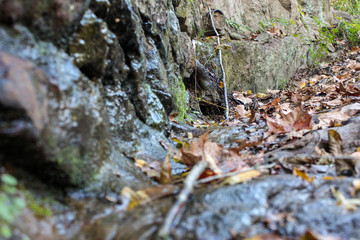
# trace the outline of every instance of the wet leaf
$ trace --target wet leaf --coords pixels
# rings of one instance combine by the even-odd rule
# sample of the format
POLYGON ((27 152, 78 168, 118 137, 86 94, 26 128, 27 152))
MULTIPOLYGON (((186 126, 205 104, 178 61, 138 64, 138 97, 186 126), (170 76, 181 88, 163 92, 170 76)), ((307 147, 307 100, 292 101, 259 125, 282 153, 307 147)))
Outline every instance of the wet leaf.
POLYGON ((311 179, 305 171, 301 171, 296 168, 294 168, 293 171, 293 175, 300 177, 304 180, 312 183, 314 181, 314 177, 311 177, 311 179))

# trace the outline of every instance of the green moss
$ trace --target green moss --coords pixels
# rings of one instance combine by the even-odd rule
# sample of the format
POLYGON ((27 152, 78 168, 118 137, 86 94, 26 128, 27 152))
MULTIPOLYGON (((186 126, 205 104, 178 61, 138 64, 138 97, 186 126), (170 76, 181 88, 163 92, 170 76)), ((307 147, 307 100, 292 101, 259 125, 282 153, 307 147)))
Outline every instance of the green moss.
POLYGON ((42 199, 36 199, 34 195, 30 192, 24 189, 23 190, 26 201, 26 205, 32 212, 33 210, 34 215, 39 218, 43 218, 47 217, 52 216, 52 211, 47 207, 46 206, 50 202, 52 201, 48 198, 42 199))
POLYGON ((174 99, 173 103, 174 101, 175 108, 179 115, 179 121, 183 121, 187 110, 188 110, 187 100, 186 95, 186 91, 185 86, 182 80, 181 76, 177 78, 175 76, 173 84, 172 82, 171 93, 174 99))
POLYGON ((63 148, 60 153, 58 159, 58 164, 62 166, 62 168, 68 170, 66 171, 70 178, 71 183, 76 185, 80 185, 81 186, 86 184, 86 182, 90 180, 92 171, 89 166, 92 163, 88 163, 87 166, 83 163, 87 162, 83 160, 80 156, 79 147, 68 146, 64 148, 63 148))
POLYGON ((47 217, 52 216, 52 214, 51 210, 35 202, 31 202, 33 203, 29 203, 28 206, 34 213, 36 217, 40 218, 44 218, 47 217))

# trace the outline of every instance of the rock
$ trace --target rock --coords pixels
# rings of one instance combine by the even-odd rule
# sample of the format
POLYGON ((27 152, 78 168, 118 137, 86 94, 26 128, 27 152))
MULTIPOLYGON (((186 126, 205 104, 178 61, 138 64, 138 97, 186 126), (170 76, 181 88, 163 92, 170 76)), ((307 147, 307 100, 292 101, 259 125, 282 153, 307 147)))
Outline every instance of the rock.
POLYGON ((196 37, 199 32, 205 32, 205 28, 202 25, 201 21, 202 15, 200 11, 199 5, 190 0, 180 1, 176 1, 174 0, 173 3, 176 15, 179 21, 181 31, 186 32, 189 36, 193 38, 196 37))
MULTIPOLYGON (((180 220, 172 226, 170 239, 233 239, 234 236, 251 237, 256 235, 276 232, 284 237, 297 238, 308 230, 312 230, 322 235, 339 237, 349 239, 357 239, 360 235, 359 227, 360 215, 359 209, 352 211, 347 211, 338 205, 330 190, 330 186, 336 187, 346 198, 350 198, 348 188, 352 183, 352 179, 341 179, 329 181, 317 180, 313 183, 306 182, 300 178, 290 175, 264 177, 245 183, 232 186, 224 186, 220 188, 210 188, 197 190, 194 194, 192 200, 184 206, 184 212, 180 220), (346 224, 350 222, 355 224, 346 224)), ((102 239, 112 236, 117 239, 139 239, 144 238, 151 239, 155 237, 160 226, 164 220, 164 209, 170 210, 174 202, 174 198, 168 198, 154 202, 150 205, 139 206, 131 211, 114 213, 96 220, 92 224, 84 226, 81 232, 75 235, 72 239, 86 239, 86 236, 96 236, 102 239)))
MULTIPOLYGON (((8 97, 2 99, 1 105, 9 112, 19 112, 11 118, 3 118, 1 147, 4 151, 5 162, 10 160, 13 164, 29 170, 48 182, 58 185, 73 186, 86 185, 92 181, 102 161, 106 159, 109 151, 109 138, 108 123, 101 92, 95 83, 88 81, 72 63, 70 59, 65 53, 58 50, 52 44, 42 43, 25 49, 23 42, 29 43, 34 40, 23 36, 32 36, 28 33, 22 31, 21 38, 17 38, 13 31, 11 36, 2 29, 0 34, 1 38, 0 49, 5 50, 14 55, 33 60, 39 67, 28 61, 20 59, 2 52, 2 66, 4 70, 2 75, 3 95, 8 97), (19 89, 17 81, 24 82, 19 89), (22 76, 15 72, 23 72, 22 76), (45 54, 41 49, 47 49, 45 54)), ((2 112, 1 116, 7 116, 2 112)))
POLYGON ((125 59, 124 54, 117 40, 116 35, 109 30, 106 23, 102 20, 98 18, 88 9, 80 23, 79 31, 74 35, 69 45, 69 54, 74 57, 75 63, 83 73, 91 79, 95 78, 96 79, 102 78, 104 83, 115 85, 122 81, 124 81, 127 75, 128 69, 125 63, 125 59))
POLYGON ((89 5, 90 0, 37 0, 33 1, 21 0, 16 0, 12 1, 8 0, 0 0, 0 22, 11 24, 16 23, 21 23, 29 27, 36 35, 45 40, 50 40, 59 44, 67 41, 68 36, 72 34, 76 29, 85 11, 89 5))

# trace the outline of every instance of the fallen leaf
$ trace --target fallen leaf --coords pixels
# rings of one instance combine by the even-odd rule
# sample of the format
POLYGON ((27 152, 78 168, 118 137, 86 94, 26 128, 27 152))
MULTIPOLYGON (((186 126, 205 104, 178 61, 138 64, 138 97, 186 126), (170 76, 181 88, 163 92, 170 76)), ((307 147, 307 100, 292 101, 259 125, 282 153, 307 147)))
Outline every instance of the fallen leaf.
POLYGON ((282 119, 274 119, 267 117, 266 117, 268 128, 269 126, 269 132, 276 133, 282 133, 294 131, 298 131, 304 129, 311 129, 312 123, 312 118, 308 113, 308 112, 303 110, 301 106, 299 106, 289 113, 285 115, 282 119))
POLYGON ((263 93, 257 93, 257 98, 262 99, 264 99, 268 97, 268 95, 263 93))
POLYGON ((211 169, 216 173, 226 173, 233 170, 240 169, 247 166, 245 161, 244 163, 241 156, 234 151, 226 149, 216 143, 210 141, 208 137, 209 132, 197 138, 197 140, 191 143, 190 147, 185 146, 181 147, 179 152, 173 157, 179 162, 191 167, 203 159, 204 159, 208 162, 211 169))
POLYGON ((311 179, 305 171, 301 171, 299 170, 295 167, 293 170, 293 175, 300 177, 304 180, 312 183, 314 181, 314 177, 311 177, 311 179))
POLYGON ((141 159, 135 159, 135 166, 142 170, 149 178, 154 178, 157 180, 159 180, 160 179, 161 165, 159 161, 156 161, 156 160, 149 163, 141 159))
POLYGON ((300 236, 298 240, 340 240, 342 239, 338 237, 328 236, 324 236, 311 231, 309 231, 305 232, 302 236, 300 236))
POLYGON ((244 105, 238 105, 235 107, 235 111, 239 114, 240 117, 247 117, 249 115, 250 117, 251 112, 247 110, 246 110, 244 105))
POLYGON ((141 205, 157 199, 176 194, 179 190, 179 186, 173 185, 160 185, 158 186, 152 187, 141 190, 135 191, 132 189, 128 187, 124 187, 121 192, 119 197, 121 201, 123 209, 130 210, 139 205, 141 205))
MULTIPOLYGON (((280 236, 272 234, 267 234, 263 235, 258 235, 250 238, 246 238, 243 240, 287 240, 287 238, 284 238, 280 236)), ((243 239, 241 238, 232 238, 235 239, 243 239)))
POLYGON ((170 184, 172 180, 171 173, 172 168, 171 165, 170 160, 173 154, 173 150, 170 149, 165 159, 162 164, 161 168, 160 177, 160 181, 159 179, 160 184, 170 184))
POLYGON ((236 184, 244 182, 248 180, 250 180, 257 177, 261 175, 261 172, 257 170, 253 170, 245 172, 226 178, 223 182, 223 184, 235 185, 236 184))
POLYGON ((334 155, 340 155, 342 154, 342 150, 343 146, 342 140, 338 132, 332 129, 330 129, 329 131, 328 129, 328 134, 329 148, 329 152, 334 155))
POLYGON ((176 116, 177 118, 179 114, 176 112, 174 113, 172 113, 169 115, 169 119, 171 122, 178 123, 176 119, 176 116))
POLYGON ((326 113, 320 115, 318 118, 319 122, 317 125, 320 126, 329 127, 333 121, 334 124, 335 123, 337 123, 349 120, 350 118, 347 114, 341 111, 334 111, 326 113))
POLYGON ((359 205, 360 207, 360 199, 351 198, 347 199, 342 193, 337 190, 332 186, 330 188, 333 194, 337 201, 337 205, 338 205, 344 208, 345 210, 354 211, 356 210, 359 205))

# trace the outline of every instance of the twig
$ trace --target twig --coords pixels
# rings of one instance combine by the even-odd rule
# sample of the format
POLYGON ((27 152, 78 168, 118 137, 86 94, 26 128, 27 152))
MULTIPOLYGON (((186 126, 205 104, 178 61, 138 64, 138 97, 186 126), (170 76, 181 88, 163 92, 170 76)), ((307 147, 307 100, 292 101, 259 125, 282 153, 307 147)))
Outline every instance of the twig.
POLYGON ((273 167, 277 164, 274 163, 270 164, 261 166, 257 166, 249 168, 245 170, 238 171, 226 173, 227 174, 217 175, 211 176, 197 181, 198 184, 201 184, 210 182, 216 180, 233 176, 243 173, 248 172, 254 170, 268 169, 273 167))
POLYGON ((192 42, 194 54, 195 70, 195 95, 197 98, 197 66, 196 51, 196 45, 195 40, 192 40, 192 42))
POLYGON ((215 33, 217 37, 217 43, 219 47, 218 52, 219 50, 219 58, 222 74, 222 79, 224 88, 225 106, 226 108, 225 113, 226 121, 228 121, 228 117, 229 113, 228 108, 229 110, 228 104, 227 93, 226 80, 226 76, 225 71, 223 66, 222 57, 222 51, 220 47, 221 43, 220 40, 220 36, 216 29, 212 15, 212 12, 210 6, 209 9, 209 13, 211 20, 212 25, 215 33))
POLYGON ((202 160, 195 165, 187 176, 184 182, 184 187, 183 189, 178 196, 176 203, 174 204, 168 213, 164 222, 158 233, 158 237, 161 239, 166 239, 169 237, 170 231, 175 219, 180 217, 180 213, 185 204, 189 197, 192 193, 195 185, 196 185, 197 181, 198 178, 207 166, 208 164, 206 161, 202 160))

